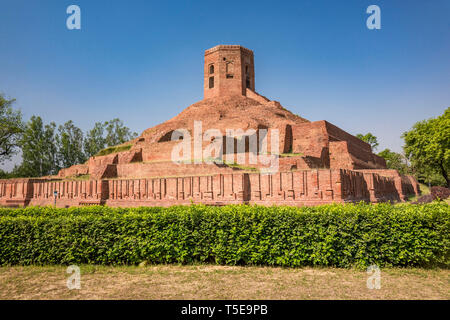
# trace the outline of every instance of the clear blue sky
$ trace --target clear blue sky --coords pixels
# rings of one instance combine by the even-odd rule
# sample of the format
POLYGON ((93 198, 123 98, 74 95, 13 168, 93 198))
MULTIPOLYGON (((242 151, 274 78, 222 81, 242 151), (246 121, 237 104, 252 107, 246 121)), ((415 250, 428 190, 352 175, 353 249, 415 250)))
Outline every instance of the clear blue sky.
POLYGON ((381 150, 387 147, 401 152, 402 141, 400 135, 418 121, 440 115, 450 104, 450 0, 418 1, 381 0, 312 1, 170 1, 0 0, 0 92, 17 99, 16 107, 21 109, 26 119, 33 115, 39 115, 47 122, 54 121, 59 124, 71 119, 84 130, 91 128, 95 122, 119 117, 133 130, 139 133, 178 114, 182 109, 203 98, 203 51, 218 44, 241 44, 255 52, 256 91, 278 102, 293 112, 313 121, 325 119, 353 134, 371 132, 379 138, 381 150), (81 7, 81 30, 67 30, 66 25, 66 8, 73 3, 81 7), (371 3, 381 7, 381 30, 368 30, 366 26, 366 9, 371 3))

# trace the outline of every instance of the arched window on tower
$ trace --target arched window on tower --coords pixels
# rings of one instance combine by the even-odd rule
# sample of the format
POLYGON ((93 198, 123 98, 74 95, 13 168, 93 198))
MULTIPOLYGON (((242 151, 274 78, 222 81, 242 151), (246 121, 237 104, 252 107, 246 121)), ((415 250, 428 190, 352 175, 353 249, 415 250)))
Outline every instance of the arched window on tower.
POLYGON ((245 67, 246 86, 246 88, 251 88, 250 76, 249 73, 249 67, 247 64, 245 67))
POLYGON ((287 125, 285 129, 285 137, 284 142, 283 153, 292 153, 293 151, 293 138, 292 127, 291 125, 287 125))
POLYGON ((209 67, 209 73, 212 74, 214 73, 214 66, 212 63, 209 67))
POLYGON ((233 62, 227 62, 226 65, 226 77, 227 79, 231 79, 235 76, 233 75, 234 73, 234 67, 233 62))

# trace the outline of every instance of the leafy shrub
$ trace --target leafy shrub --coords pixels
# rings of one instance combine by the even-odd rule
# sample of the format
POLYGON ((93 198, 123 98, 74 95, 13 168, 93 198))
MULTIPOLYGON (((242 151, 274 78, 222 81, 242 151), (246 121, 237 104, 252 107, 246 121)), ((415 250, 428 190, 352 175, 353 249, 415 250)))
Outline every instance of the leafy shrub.
POLYGON ((448 188, 438 186, 435 186, 431 187, 431 193, 433 197, 433 199, 439 199, 443 200, 447 199, 450 195, 450 189, 448 188))
POLYGON ((424 195, 418 198, 417 202, 414 203, 429 203, 435 200, 443 200, 447 199, 450 195, 450 189, 444 187, 434 186, 430 188, 430 194, 424 195))
POLYGON ((413 202, 413 204, 418 204, 416 203, 422 204, 429 203, 433 202, 434 198, 433 200, 433 195, 431 194, 426 194, 428 195, 424 195, 418 198, 416 202, 413 202))
POLYGON ((57 264, 137 264, 143 261, 154 263, 185 263, 208 262, 232 265, 242 264, 287 266, 292 267, 311 265, 343 267, 364 267, 374 263, 380 266, 449 266, 450 228, 449 206, 443 202, 423 205, 357 204, 319 206, 315 207, 258 206, 236 205, 217 207, 199 205, 170 207, 112 208, 99 206, 58 209, 50 207, 31 207, 23 209, 0 209, 0 265, 57 264))

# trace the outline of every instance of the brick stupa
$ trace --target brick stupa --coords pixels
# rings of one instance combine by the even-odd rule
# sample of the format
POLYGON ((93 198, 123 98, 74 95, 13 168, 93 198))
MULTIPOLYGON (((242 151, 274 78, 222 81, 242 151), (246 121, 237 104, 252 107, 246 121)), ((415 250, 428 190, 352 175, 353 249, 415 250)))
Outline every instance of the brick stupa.
MULTIPOLYGON (((85 163, 60 170, 57 176, 34 178, 0 180, 0 206, 53 205, 56 190, 56 205, 61 207, 98 204, 114 206, 167 206, 177 204, 203 203, 214 205, 237 203, 291 205, 312 205, 336 202, 357 202, 403 201, 410 195, 419 194, 418 182, 412 177, 400 175, 397 171, 387 169, 384 159, 374 154, 368 144, 324 120, 311 122, 286 110, 279 102, 271 100, 255 92, 254 56, 252 51, 238 45, 220 45, 205 51, 204 72, 204 99, 188 107, 175 117, 163 123, 146 130, 137 138, 122 145, 121 152, 92 157, 85 163), (202 133, 213 128, 223 133, 222 153, 212 161, 199 160, 194 151, 189 158, 193 161, 174 162, 172 156, 173 149, 180 141, 171 141, 174 131, 185 129, 191 136, 195 134, 194 121, 201 124, 202 133), (272 150, 271 133, 276 128, 279 134, 278 144, 279 164, 278 171, 270 174, 262 173, 266 165, 250 162, 249 136, 245 132, 253 132, 259 142, 261 138, 260 132, 266 132, 267 150, 272 150), (245 135, 233 138, 234 148, 230 148, 226 130, 242 129, 245 135), (245 141, 243 153, 237 148, 238 140, 245 141), (239 155, 244 156, 245 163, 236 163, 239 155)), ((201 146, 203 151, 212 141, 202 138, 201 146)))

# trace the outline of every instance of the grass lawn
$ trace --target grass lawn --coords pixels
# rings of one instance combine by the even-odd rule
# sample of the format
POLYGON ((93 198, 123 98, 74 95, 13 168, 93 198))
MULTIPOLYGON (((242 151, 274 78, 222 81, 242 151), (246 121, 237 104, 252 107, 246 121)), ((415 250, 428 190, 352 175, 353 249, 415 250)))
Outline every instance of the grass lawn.
POLYGON ((366 282, 369 276, 365 271, 350 269, 322 268, 239 267, 235 266, 199 265, 182 266, 178 265, 119 266, 103 266, 81 265, 81 290, 69 290, 65 284, 69 276, 64 266, 52 266, 0 267, 0 299, 446 299, 450 299, 450 269, 390 268, 381 270, 381 289, 367 289, 366 282))

